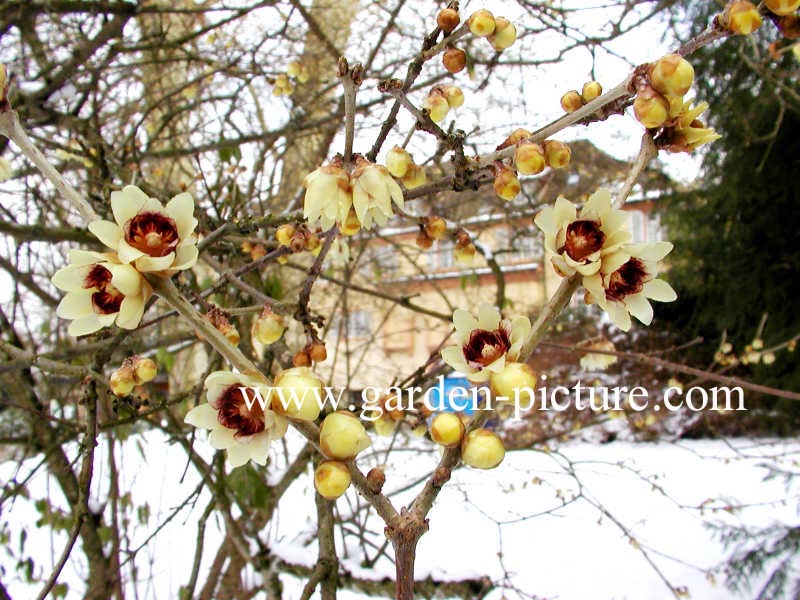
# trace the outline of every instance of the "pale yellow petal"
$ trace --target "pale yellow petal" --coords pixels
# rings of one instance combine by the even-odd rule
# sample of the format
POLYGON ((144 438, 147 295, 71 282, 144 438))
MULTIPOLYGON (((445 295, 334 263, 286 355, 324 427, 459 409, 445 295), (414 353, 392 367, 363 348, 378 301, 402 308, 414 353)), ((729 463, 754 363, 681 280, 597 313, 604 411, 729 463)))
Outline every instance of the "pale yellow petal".
POLYGON ((110 200, 113 214, 117 224, 122 227, 142 210, 147 203, 148 197, 143 191, 136 186, 128 185, 121 190, 112 192, 110 200))
POLYGON ((87 317, 94 314, 92 303, 92 291, 88 290, 82 290, 80 291, 70 292, 65 295, 60 302, 55 313, 60 317, 66 319, 79 319, 87 317))
POLYGON ((207 403, 202 403, 189 411, 184 418, 184 422, 198 428, 207 429, 213 429, 218 423, 218 411, 207 403))
POLYGON ((623 301, 630 314, 635 317, 641 322, 646 325, 650 325, 653 318, 653 311, 652 307, 643 293, 638 293, 626 296, 623 301))
POLYGON ((644 293, 647 297, 660 302, 671 302, 677 300, 677 295, 673 288, 665 281, 660 279, 654 279, 644 283, 643 290, 644 293))
POLYGON ((112 249, 116 250, 122 238, 122 231, 118 225, 110 221, 102 220, 90 222, 88 226, 89 231, 93 234, 105 245, 112 249))
POLYGON ((493 331, 499 327, 500 319, 500 312, 493 306, 483 302, 479 307, 478 318, 478 328, 484 330, 493 331))
POLYGON ((193 233, 197 225, 197 219, 193 217, 194 207, 194 201, 191 195, 187 192, 183 192, 172 198, 167 204, 163 211, 175 221, 178 233, 180 239, 185 239, 193 233))

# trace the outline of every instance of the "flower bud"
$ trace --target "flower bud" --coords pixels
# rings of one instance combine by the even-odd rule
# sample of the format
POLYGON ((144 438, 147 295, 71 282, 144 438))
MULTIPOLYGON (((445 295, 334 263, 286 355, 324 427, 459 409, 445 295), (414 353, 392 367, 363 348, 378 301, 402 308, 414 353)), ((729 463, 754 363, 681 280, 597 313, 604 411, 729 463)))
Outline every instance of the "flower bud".
POLYGON ((344 494, 351 482, 351 476, 346 465, 337 461, 323 461, 317 466, 314 476, 314 482, 315 488, 320 495, 329 500, 334 500, 344 494))
POLYGON ((109 380, 109 385, 111 390, 114 395, 122 397, 129 395, 133 390, 136 384, 133 370, 127 366, 123 366, 111 373, 109 380))
POLYGON ((373 493, 377 494, 381 493, 386 480, 385 473, 383 467, 374 467, 367 473, 366 480, 369 488, 373 493))
POLYGON ((491 390, 496 399, 505 400, 509 401, 518 397, 523 397, 523 388, 527 388, 531 390, 530 394, 532 394, 536 383, 536 376, 530 366, 526 364, 517 362, 509 362, 501 371, 492 373, 489 380, 491 390))
POLYGON ((243 241, 240 246, 241 251, 244 253, 248 254, 252 251, 253 247, 252 243, 248 241, 243 241))
POLYGON ((777 15, 783 16, 793 14, 800 6, 800 0, 765 0, 765 4, 770 11, 777 15))
POLYGON ((497 196, 504 200, 509 201, 516 197, 521 190, 521 186, 514 170, 504 165, 496 167, 496 173, 493 186, 497 196))
POLYGON ((454 74, 458 73, 464 69, 466 65, 466 54, 463 50, 453 47, 449 47, 444 52, 442 56, 442 62, 444 67, 450 72, 454 74))
POLYGON ((430 434, 433 441, 438 444, 445 447, 455 447, 460 444, 465 432, 465 427, 459 416, 453 413, 440 413, 433 418, 430 425, 430 434))
POLYGON ((309 345, 307 350, 310 357, 312 361, 317 363, 324 362, 327 358, 327 353, 325 345, 323 342, 315 341, 309 345))
POLYGON ((354 209, 350 208, 346 219, 340 226, 341 233, 346 236, 352 236, 359 232, 361 228, 361 224, 354 209))
POLYGON ((583 106, 583 100, 581 94, 574 90, 570 90, 561 97, 560 103, 563 110, 568 113, 574 112, 583 106))
POLYGON ((762 18, 756 6, 747 0, 734 0, 728 4, 725 10, 720 17, 720 24, 735 34, 746 35, 759 28, 762 22, 762 18))
POLYGON ((363 425, 358 417, 348 412, 340 411, 329 414, 324 420, 320 428, 320 448, 327 457, 343 460, 351 459, 370 445, 370 439, 363 425))
POLYGON ((550 167, 554 169, 559 169, 564 168, 570 163, 571 157, 571 150, 566 144, 559 141, 549 140, 544 142, 543 147, 544 145, 545 160, 550 167))
POLYGON ((524 142, 519 144, 516 150, 514 159, 515 165, 519 173, 527 175, 534 175, 542 172, 546 165, 544 150, 537 144, 530 142, 524 142))
POLYGON ((439 240, 443 238, 447 231, 447 226, 446 222, 442 217, 436 216, 428 216, 423 219, 423 225, 424 231, 432 240, 439 240))
POLYGON ((664 125, 669 115, 669 102, 653 88, 648 86, 640 91, 635 98, 633 106, 636 118, 648 129, 658 128, 664 125))
POLYGON ((471 432, 466 435, 462 444, 462 459, 465 464, 474 468, 483 469, 489 469, 494 468, 500 464, 504 458, 505 454, 505 449, 501 440, 495 433, 485 429, 478 429, 471 432))
POLYGON ((140 357, 137 356, 133 361, 133 374, 135 382, 139 384, 148 382, 154 379, 157 374, 158 370, 156 363, 152 359, 140 357))
POLYGON ((528 138, 532 135, 531 132, 523 128, 518 128, 509 135, 501 144, 497 146, 496 150, 501 150, 505 148, 519 143, 519 142, 528 138))
POLYGON ((266 256, 267 252, 265 247, 261 244, 255 244, 250 251, 250 256, 253 261, 258 260, 266 256))
POLYGON ((274 314, 269 306, 265 306, 261 314, 254 322, 251 331, 251 336, 261 344, 268 345, 277 341, 283 334, 286 328, 284 320, 280 315, 274 314))
POLYGON ((275 238, 279 245, 284 246, 288 246, 295 234, 296 230, 294 225, 290 223, 285 224, 281 225, 276 229, 275 238))
POLYGON ((476 251, 474 244, 470 243, 463 246, 456 246, 454 250, 454 257, 456 262, 461 265, 468 266, 472 264, 476 251))
POLYGON ((513 45, 516 40, 517 34, 516 28, 512 22, 502 16, 495 19, 495 32, 487 38, 494 49, 498 52, 502 51, 513 45))
POLYGON ((449 105, 445 97, 440 94, 432 94, 427 96, 423 103, 423 108, 427 110, 432 121, 436 123, 441 122, 446 116, 449 111, 449 105))
POLYGON ((430 249, 432 246, 434 241, 424 230, 420 230, 415 239, 415 243, 420 249, 425 250, 430 249))
POLYGON ((310 356, 305 348, 294 354, 292 361, 294 367, 307 367, 311 366, 312 362, 310 356))
POLYGON ((691 64, 678 54, 668 54, 657 61, 651 66, 650 73, 650 79, 652 87, 657 91, 663 94, 677 96, 682 96, 687 93, 693 82, 694 74, 694 70, 691 64))
POLYGON ((460 17, 457 10, 450 8, 445 8, 440 11, 437 16, 437 26, 446 34, 448 34, 454 30, 458 25, 460 21, 460 17))
POLYGON ((213 306, 204 317, 207 320, 221 333, 223 334, 232 345, 237 346, 240 341, 240 335, 238 331, 230 322, 225 314, 219 309, 213 306))
POLYGON ((322 382, 307 366, 301 366, 284 370, 275 380, 271 397, 271 408, 275 411, 286 416, 302 420, 312 421, 317 418, 320 412, 319 402, 322 395, 322 382))
POLYGON ((427 175, 423 167, 416 165, 412 165, 412 166, 407 173, 401 180, 404 186, 408 189, 413 189, 421 186, 427 183, 427 175))
POLYGON ((301 63, 298 61, 293 61, 288 64, 286 69, 286 73, 288 76, 296 78, 300 74, 302 67, 301 63))
POLYGON ((463 105, 464 101, 464 95, 462 90, 457 86, 446 86, 444 89, 445 96, 449 106, 454 109, 459 107, 463 105))
POLYGON ((373 426, 375 431, 379 436, 386 437, 391 436, 394 432, 396 425, 396 421, 386 416, 382 416, 373 422, 373 426))
POLYGON ((589 81, 582 86, 581 96, 584 102, 587 103, 599 97, 602 93, 602 86, 596 81, 589 81))
POLYGON ((405 177, 409 170, 414 164, 413 159, 407 151, 399 146, 395 146, 387 153, 386 160, 386 167, 392 176, 399 178, 405 177))
POLYGON ((468 27, 473 34, 480 37, 486 37, 494 33, 496 26, 496 22, 492 13, 485 9, 481 9, 474 12, 468 19, 468 27))

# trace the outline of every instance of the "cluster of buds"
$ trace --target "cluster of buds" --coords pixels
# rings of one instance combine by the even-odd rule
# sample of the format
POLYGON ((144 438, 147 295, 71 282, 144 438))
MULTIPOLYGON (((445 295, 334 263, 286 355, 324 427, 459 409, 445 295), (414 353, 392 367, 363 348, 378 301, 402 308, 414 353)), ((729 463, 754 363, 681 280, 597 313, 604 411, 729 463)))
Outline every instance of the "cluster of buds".
MULTIPOLYGON (((517 36, 516 26, 505 17, 495 17, 489 10, 481 9, 472 13, 467 22, 468 29, 476 36, 486 38, 497 52, 501 52, 514 44, 517 36)), ((442 55, 443 66, 453 74, 460 72, 465 68, 467 60, 466 52, 450 44, 442 55)), ((457 10, 453 8, 445 8, 437 14, 437 24, 446 37, 460 24, 460 17, 457 10)))
POLYGON ((360 155, 355 155, 352 164, 344 165, 341 155, 336 157, 328 164, 320 167, 305 177, 304 182, 306 189, 304 201, 304 214, 309 226, 319 224, 323 230, 328 230, 335 225, 339 225, 343 233, 351 235, 363 228, 370 228, 374 223, 381 227, 385 226, 389 218, 393 215, 392 204, 396 204, 401 211, 404 207, 403 192, 386 167, 373 163, 360 155))
POLYGON ((285 72, 278 74, 272 82, 273 86, 273 96, 291 95, 294 90, 297 83, 306 83, 309 78, 308 68, 302 63, 298 61, 293 61, 289 63, 285 72))
POLYGON ((602 93, 602 86, 596 81, 589 81, 583 85, 581 92, 574 90, 570 90, 562 96, 560 102, 562 107, 565 112, 570 113, 574 112, 580 108, 585 104, 599 97, 602 93))
POLYGON ((562 142, 554 140, 546 140, 540 145, 530 140, 532 133, 525 128, 518 128, 509 135, 501 144, 497 146, 497 151, 508 147, 516 146, 514 157, 514 164, 518 172, 525 175, 535 175, 541 173, 547 165, 553 169, 562 169, 569 165, 571 158, 571 151, 568 145, 562 142))
POLYGON ((441 216, 429 216, 423 218, 420 224, 420 230, 416 238, 416 245, 423 250, 429 249, 433 244, 433 242, 444 238, 447 232, 447 223, 441 216))
POLYGON ((707 107, 706 102, 692 108, 691 102, 684 100, 684 96, 690 89, 694 79, 694 70, 691 64, 678 54, 671 54, 663 57, 654 63, 648 65, 646 81, 640 85, 633 105, 636 118, 648 129, 661 130, 656 140, 658 146, 672 152, 689 152, 720 137, 713 129, 707 128, 697 118, 707 107))
POLYGON ((239 332, 236 328, 229 320, 225 312, 217 307, 212 306, 207 313, 202 316, 218 330, 218 331, 224 335, 228 342, 237 347, 241 340, 239 332))
MULTIPOLYGON (((276 228, 275 237, 278 247, 288 247, 292 253, 299 253, 305 251, 309 251, 315 256, 320 253, 322 246, 318 232, 313 231, 303 224, 296 226, 291 223, 286 223, 276 228)), ((287 256, 279 256, 277 261, 284 265, 287 260, 287 256)))
POLYGON ((387 153, 386 160, 386 167, 391 175, 399 179, 407 189, 413 189, 418 187, 427 183, 427 176, 424 168, 416 164, 411 154, 403 148, 399 146, 395 146, 387 153))
POLYGON ((327 358, 327 351, 324 342, 315 340, 309 343, 302 349, 295 353, 293 357, 293 365, 296 367, 308 367, 315 363, 324 362, 327 358))
POLYGON ((274 313, 269 305, 265 305, 261 313, 254 321, 251 330, 251 338, 266 346, 274 343, 281 338, 286 328, 285 320, 279 315, 274 313))
POLYGON ((765 365, 770 365, 774 363, 776 359, 775 353, 769 350, 764 351, 764 343, 762 339, 757 336, 749 345, 745 346, 744 353, 740 358, 741 364, 755 364, 762 363, 765 365))
POLYGON ((513 45, 516 40, 517 34, 516 28, 513 23, 504 17, 496 17, 489 11, 485 9, 481 9, 474 12, 469 18, 467 23, 470 30, 473 34, 479 37, 485 37, 496 51, 500 52, 513 45))
POLYGON ((455 235, 454 258, 457 264, 464 266, 468 266, 472 264, 477 250, 473 243, 470 235, 463 229, 459 229, 455 235))
POLYGON ((423 107, 428 113, 431 119, 436 123, 443 121, 450 109, 454 109, 460 107, 464 102, 464 96, 462 91, 459 87, 450 85, 437 85, 432 88, 423 102, 423 107))
POLYGON ((134 356, 126 358, 119 368, 111 373, 109 380, 110 390, 117 396, 123 397, 129 395, 137 385, 141 385, 154 379, 157 373, 157 364, 151 359, 138 356, 134 356))

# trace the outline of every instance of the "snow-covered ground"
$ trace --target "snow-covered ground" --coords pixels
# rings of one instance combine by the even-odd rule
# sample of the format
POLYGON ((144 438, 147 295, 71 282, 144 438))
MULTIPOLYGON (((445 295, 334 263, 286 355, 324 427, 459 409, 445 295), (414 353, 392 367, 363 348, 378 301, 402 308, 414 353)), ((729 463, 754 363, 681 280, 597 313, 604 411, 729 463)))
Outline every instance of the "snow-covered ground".
MULTIPOLYGON (((796 472, 800 454, 800 440, 732 440, 667 443, 616 442, 602 445, 571 441, 550 452, 522 451, 509 453, 500 468, 487 472, 459 468, 442 492, 430 516, 430 529, 418 547, 417 576, 445 579, 488 576, 499 586, 488 598, 654 599, 675 597, 666 585, 686 589, 693 599, 752 598, 756 591, 735 594, 727 589, 717 568, 728 554, 707 528, 708 523, 746 524, 753 527, 777 523, 798 524, 799 481, 787 487, 781 478, 765 480, 767 463, 796 472)), ((121 490, 131 490, 135 506, 147 502, 152 515, 146 525, 130 524, 129 535, 141 544, 196 489, 199 479, 179 446, 168 444, 157 432, 129 439, 121 451, 121 490)), ((135 557, 140 579, 137 599, 174 599, 190 573, 199 517, 210 496, 204 491, 197 502, 183 508, 135 557)), ((48 494, 61 503, 54 484, 36 476, 28 485, 32 498, 3 506, 2 520, 10 524, 12 542, 0 552, 0 562, 5 568, 4 582, 15 598, 32 597, 38 586, 23 585, 8 554, 22 528, 27 530, 26 550, 35 557, 37 573, 49 574, 49 566, 58 558, 66 538, 34 525, 39 516, 32 502, 48 494)), ((290 562, 313 565, 315 559, 314 502, 308 476, 290 487, 274 520, 263 533, 274 553, 290 562)), ((428 473, 438 457, 423 440, 413 439, 388 456, 374 451, 364 463, 386 463, 386 491, 397 490, 428 473)), ((359 566, 364 557, 355 536, 336 536, 344 568, 357 577, 380 578, 393 573, 392 563, 384 557, 368 570, 359 566)), ((208 521, 200 582, 221 538, 220 520, 214 517, 208 521)), ((79 548, 60 579, 78 587, 85 568, 79 548)), ((340 517, 351 515, 359 500, 352 490, 336 504, 340 517)), ((303 581, 286 576, 284 598, 298 598, 303 581)), ((366 540, 381 545, 383 526, 373 516, 366 540)), ((106 474, 99 459, 95 502, 103 502, 106 474)), ((396 507, 408 502, 418 487, 392 496, 396 507)), ((13 464, 0 464, 0 476, 5 480, 12 475, 13 464)), ((211 452, 204 440, 197 440, 197 449, 208 458, 211 452)), ((342 590, 342 600, 366 597, 342 590)), ((277 458, 273 476, 277 477, 284 459, 277 458)))

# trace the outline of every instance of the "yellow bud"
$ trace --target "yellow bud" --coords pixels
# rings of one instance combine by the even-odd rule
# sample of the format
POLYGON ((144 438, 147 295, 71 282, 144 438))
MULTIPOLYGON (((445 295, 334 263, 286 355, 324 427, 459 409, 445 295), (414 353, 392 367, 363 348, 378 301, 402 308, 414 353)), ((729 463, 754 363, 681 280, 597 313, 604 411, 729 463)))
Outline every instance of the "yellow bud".
POLYGON ((520 142, 528 138, 532 135, 531 132, 526 129, 522 128, 518 128, 509 135, 496 149, 499 150, 503 149, 512 145, 518 144, 520 142))
POLYGON ((136 384, 133 371, 128 366, 124 366, 114 371, 110 376, 109 381, 110 388, 113 394, 122 397, 129 395, 133 390, 136 384))
POLYGON ((472 264, 476 251, 475 244, 469 243, 463 246, 456 246, 454 250, 454 258, 457 263, 466 266, 472 264))
POLYGON ((566 144, 558 141, 550 140, 544 142, 544 147, 545 159, 550 168, 557 169, 565 168, 570 163, 571 157, 571 150, 566 144))
POLYGON ((271 408, 275 411, 286 416, 302 420, 312 421, 316 419, 320 412, 319 402, 323 395, 322 382, 307 366, 297 366, 283 371, 275 380, 271 396, 271 408))
POLYGON ((800 6, 800 0, 765 0, 765 3, 768 9, 775 14, 782 16, 794 13, 800 6))
POLYGON ((762 360, 765 365, 770 365, 774 363, 776 359, 775 353, 771 352, 765 352, 762 357, 762 360))
POLYGON ((302 69, 302 64, 298 61, 293 61, 288 64, 286 71, 286 74, 291 77, 297 77, 300 73, 302 69))
POLYGON ((318 363, 323 362, 327 359, 327 351, 324 343, 317 341, 312 343, 308 347, 308 353, 311 360, 318 363))
POLYGON ((346 465, 337 461, 323 461, 317 466, 314 476, 314 482, 315 488, 320 495, 329 500, 334 500, 344 494, 351 482, 351 476, 346 465))
POLYGON ((387 153, 386 160, 386 167, 392 176, 399 178, 405 177, 407 173, 414 163, 410 154, 404 149, 399 146, 395 146, 387 153))
POLYGON ((506 166, 497 168, 494 184, 494 189, 497 195, 502 199, 509 201, 517 196, 521 190, 521 185, 514 171, 506 166))
POLYGON ((602 94, 602 86, 596 81, 589 81, 583 85, 581 95, 583 101, 587 103, 593 100, 598 97, 602 94))
POLYGON ((515 152, 515 165, 519 173, 527 175, 534 175, 542 172, 546 165, 544 150, 537 144, 530 142, 524 142, 519 144, 515 152))
POLYGON ((763 340, 760 338, 754 338, 751 344, 751 347, 755 350, 759 350, 763 349, 764 345, 763 340))
POLYGON ((460 19, 458 12, 452 8, 445 8, 440 11, 437 16, 437 26, 446 34, 448 34, 458 26, 460 19))
POLYGON ((495 20, 495 32, 487 38, 494 49, 498 52, 502 51, 513 45, 516 40, 517 34, 516 28, 513 23, 503 17, 497 17, 495 20))
POLYGON ((277 341, 283 334, 286 328, 285 323, 282 317, 272 312, 269 307, 265 307, 262 313, 254 322, 251 331, 251 336, 261 344, 268 345, 277 341))
POLYGON ((746 0, 736 0, 729 3, 726 8, 720 19, 721 24, 733 33, 741 35, 747 35, 759 28, 762 22, 762 18, 756 6, 752 3, 746 0))
POLYGON ((536 383, 536 376, 529 365, 516 362, 511 362, 506 364, 502 371, 492 373, 490 377, 490 388, 496 399, 499 397, 509 400, 515 399, 515 389, 520 397, 527 397, 522 388, 528 388, 534 390, 536 383))
POLYGON ((387 437, 392 435, 396 427, 396 421, 386 416, 382 416, 373 422, 374 429, 377 434, 383 437, 387 437))
POLYGON ((444 67, 451 73, 455 74, 463 70, 466 65, 466 55, 464 51, 454 47, 449 47, 444 52, 442 56, 442 62, 444 67))
POLYGON ((149 382, 154 379, 157 374, 158 370, 156 363, 152 359, 148 358, 136 357, 133 362, 133 373, 134 379, 137 384, 149 382))
POLYGON ((447 231, 447 226, 446 221, 441 217, 435 216, 424 217, 423 224, 424 231, 432 240, 439 240, 443 238, 447 231))
POLYGON ((574 90, 570 90, 561 97, 560 103, 563 110, 568 113, 576 112, 583 104, 583 100, 581 94, 574 90))
POLYGON ((459 416, 453 413, 440 413, 433 418, 430 425, 430 432, 432 440, 436 443, 445 447, 455 447, 460 444, 465 432, 465 427, 459 416))
POLYGON ((416 165, 412 165, 407 174, 402 179, 403 185, 408 189, 413 189, 421 186, 427 183, 427 175, 424 168, 416 165))
POLYGON ((284 246, 288 246, 295 234, 296 230, 293 224, 287 223, 280 226, 276 229, 275 238, 279 245, 284 246))
POLYGON ((361 224, 354 209, 350 208, 347 218, 340 226, 340 230, 343 235, 350 236, 355 235, 361 228, 361 224))
POLYGON ((320 428, 320 447, 327 457, 343 460, 352 459, 360 452, 370 445, 370 440, 363 425, 358 417, 348 412, 340 411, 329 414, 324 420, 320 428))
POLYGON ((255 261, 260 259, 266 256, 267 252, 265 247, 261 244, 257 244, 251 248, 250 253, 251 259, 255 261))
POLYGON ((473 34, 480 37, 486 37, 494 33, 496 26, 496 22, 492 13, 485 9, 481 9, 475 12, 468 18, 468 27, 473 34))
POLYGON ((505 449, 499 437, 494 433, 485 429, 478 429, 467 434, 464 439, 462 445, 462 459, 465 464, 474 468, 483 469, 490 469, 494 468, 500 464, 504 458, 505 454, 505 449))
POLYGON ((694 74, 694 70, 691 64, 678 54, 668 54, 657 61, 651 66, 650 75, 651 86, 660 93, 678 96, 683 96, 690 88, 693 82, 694 74))
POLYGON ((669 104, 666 99, 651 87, 648 86, 639 92, 636 97, 633 105, 636 118, 648 129, 658 128, 664 125, 669 115, 669 104))
POLYGON ((450 108, 446 98, 440 94, 434 94, 427 96, 423 103, 423 108, 427 110, 431 119, 436 123, 441 122, 446 116, 450 108))
POLYGON ((445 96, 449 106, 454 109, 459 107, 463 105, 464 101, 464 96, 463 92, 459 87, 455 86, 447 86, 444 88, 445 96))

